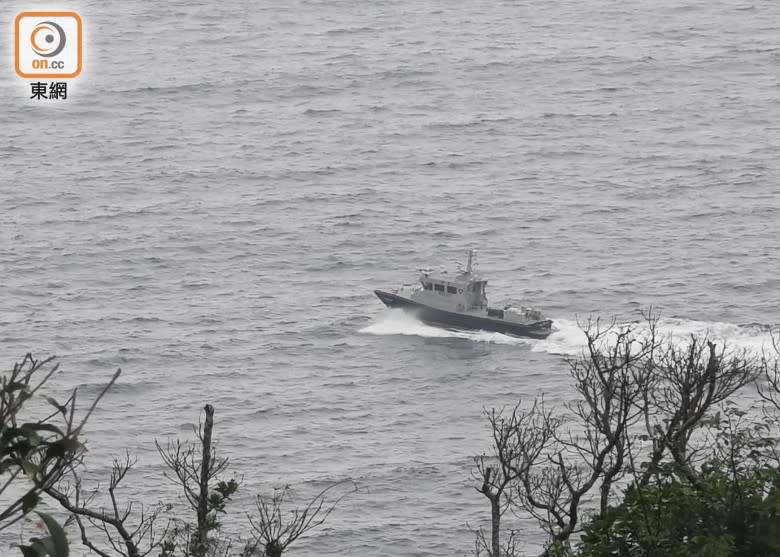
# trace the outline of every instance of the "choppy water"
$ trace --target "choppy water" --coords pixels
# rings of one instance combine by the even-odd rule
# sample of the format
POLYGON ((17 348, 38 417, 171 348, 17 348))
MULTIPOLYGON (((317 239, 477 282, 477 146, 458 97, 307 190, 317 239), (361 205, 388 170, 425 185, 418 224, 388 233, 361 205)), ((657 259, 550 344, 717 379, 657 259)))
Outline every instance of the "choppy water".
MULTIPOLYGON (((637 309, 653 304, 667 318, 663 327, 677 334, 708 330, 737 346, 759 349, 778 320, 778 216, 780 212, 780 3, 766 1, 516 2, 199 1, 154 3, 136 1, 75 3, 86 23, 86 66, 66 102, 28 102, 29 85, 13 77, 10 61, 0 73, 0 339, 5 366, 28 350, 60 356, 65 372, 55 381, 93 393, 116 366, 124 369, 120 384, 93 418, 89 436, 95 471, 127 445, 139 455, 140 489, 152 498, 160 469, 151 440, 187 434, 203 403, 215 404, 221 449, 245 478, 245 494, 285 481, 299 486, 302 497, 330 481, 352 477, 363 489, 343 502, 323 529, 299 543, 294 555, 467 555, 473 542, 467 527, 487 518, 487 507, 471 487, 470 463, 489 443, 482 410, 546 391, 554 402, 567 400, 565 356, 579 350, 576 318, 594 313, 634 320, 637 309), (560 331, 544 342, 484 333, 454 333, 433 329, 383 308, 370 291, 411 281, 413 269, 462 259, 469 247, 480 247, 481 270, 490 278, 490 299, 525 298, 550 313, 560 331)), ((16 13, 3 8, 6 27, 16 13)), ((540 539, 530 527, 529 548, 540 539)))

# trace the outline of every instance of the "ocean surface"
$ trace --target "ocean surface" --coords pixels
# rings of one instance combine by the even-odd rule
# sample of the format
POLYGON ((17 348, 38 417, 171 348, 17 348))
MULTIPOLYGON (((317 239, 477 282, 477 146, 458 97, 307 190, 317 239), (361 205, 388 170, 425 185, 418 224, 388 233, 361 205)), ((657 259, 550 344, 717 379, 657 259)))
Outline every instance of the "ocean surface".
MULTIPOLYGON (((0 335, 4 369, 27 353, 58 356, 62 370, 51 381, 52 394, 77 386, 85 402, 121 366, 122 375, 87 427, 89 475, 106 478, 111 457, 128 449, 139 458, 125 494, 151 501, 176 497, 176 487, 164 479, 153 441, 190 437, 205 402, 215 405, 217 446, 243 484, 230 527, 240 524, 254 494, 290 483, 301 502, 333 481, 354 480, 360 488, 342 501, 324 526, 291 547, 292 556, 466 556, 474 545, 470 528, 487 523, 490 509, 471 476, 474 458, 491 447, 484 411, 544 394, 549 403, 562 404, 571 399, 566 360, 583 346, 576 320, 594 316, 628 323, 650 306, 661 312, 663 330, 678 337, 707 331, 735 347, 759 351, 780 319, 780 2, 756 0, 526 1, 173 1, 85 1, 60 5, 78 10, 85 21, 85 68, 63 101, 29 100, 30 84, 13 76, 11 39, 0 44, 0 335), (550 315, 558 331, 546 340, 521 340, 493 333, 440 331, 382 306, 371 290, 414 282, 416 268, 453 266, 476 247, 491 302, 526 301, 550 315)), ((543 539, 532 522, 518 521, 530 554, 543 539)), ((15 13, 33 5, 2 7, 3 29, 10 30, 15 13)))

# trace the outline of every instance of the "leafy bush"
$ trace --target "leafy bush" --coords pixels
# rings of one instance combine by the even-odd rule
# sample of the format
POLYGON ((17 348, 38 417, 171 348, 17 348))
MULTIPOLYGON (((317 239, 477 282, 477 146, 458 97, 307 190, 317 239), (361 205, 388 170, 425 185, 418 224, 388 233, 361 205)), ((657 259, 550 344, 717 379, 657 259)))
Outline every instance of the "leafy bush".
POLYGON ((687 481, 670 478, 659 484, 629 489, 623 502, 587 524, 577 554, 581 557, 647 556, 712 557, 748 557, 775 556, 780 554, 780 524, 777 519, 780 508, 780 476, 776 469, 756 470, 749 476, 734 480, 722 469, 713 470, 701 479, 700 485, 694 486, 687 481))

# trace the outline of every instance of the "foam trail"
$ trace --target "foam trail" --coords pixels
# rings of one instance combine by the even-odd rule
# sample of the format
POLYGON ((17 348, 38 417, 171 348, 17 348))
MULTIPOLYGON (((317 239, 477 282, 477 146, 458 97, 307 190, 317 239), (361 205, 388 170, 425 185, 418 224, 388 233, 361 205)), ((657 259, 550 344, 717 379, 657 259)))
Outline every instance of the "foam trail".
MULTIPOLYGON (((728 351, 744 351, 753 355, 759 355, 764 351, 772 351, 772 335, 770 327, 758 325, 743 326, 729 323, 700 321, 677 318, 661 318, 657 325, 657 334, 662 339, 670 337, 675 344, 684 345, 689 343, 692 335, 700 338, 706 335, 710 340, 722 346, 724 342, 728 351)), ((585 335, 574 320, 556 319, 553 324, 558 330, 546 339, 535 342, 532 346, 532 350, 549 352, 555 354, 578 355, 586 345, 585 335)), ((640 337, 648 331, 647 323, 638 322, 633 324, 636 335, 640 337)))
POLYGON ((518 338, 494 332, 479 331, 452 330, 428 325, 420 321, 413 316, 399 309, 388 309, 373 323, 360 330, 360 332, 376 335, 410 335, 431 338, 458 338, 481 342, 485 342, 497 344, 531 344, 533 339, 518 338))
MULTIPOLYGON (((495 332, 451 330, 428 325, 402 310, 396 309, 388 309, 375 321, 359 332, 376 335, 409 335, 430 338, 458 338, 487 343, 530 346, 533 351, 561 355, 572 356, 580 354, 586 345, 586 337, 574 319, 554 319, 553 326, 555 331, 544 340, 514 337, 495 332)), ((661 338, 669 337, 677 344, 683 345, 688 343, 692 334, 698 337, 707 335, 710 340, 719 344, 725 343, 729 351, 744 351, 758 356, 764 350, 771 351, 772 339, 770 327, 758 325, 743 326, 729 323, 697 321, 678 318, 661 318, 658 323, 657 331, 661 338)), ((645 323, 639 322, 633 324, 636 334, 641 337, 648 330, 645 323)))
POLYGON ((570 355, 574 355, 579 354, 586 345, 586 338, 583 332, 574 320, 558 319, 554 319, 553 324, 554 332, 545 339, 539 340, 535 340, 532 345, 531 350, 538 352, 547 352, 551 354, 570 355))

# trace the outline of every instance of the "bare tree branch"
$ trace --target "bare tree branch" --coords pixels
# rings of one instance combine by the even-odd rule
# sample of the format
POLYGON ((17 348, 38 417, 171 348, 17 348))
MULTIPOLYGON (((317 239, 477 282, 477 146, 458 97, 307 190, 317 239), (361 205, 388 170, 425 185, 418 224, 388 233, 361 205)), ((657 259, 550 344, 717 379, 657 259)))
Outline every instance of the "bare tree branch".
POLYGON ((357 485, 349 479, 331 485, 322 490, 302 509, 296 508, 285 513, 282 508, 290 500, 290 485, 275 489, 270 497, 260 495, 256 497, 257 516, 248 516, 253 532, 253 539, 249 546, 250 550, 262 547, 267 557, 280 557, 289 546, 307 532, 323 524, 343 498, 357 490, 357 485), (345 485, 351 485, 352 489, 340 495, 330 502, 326 499, 331 491, 345 485))

